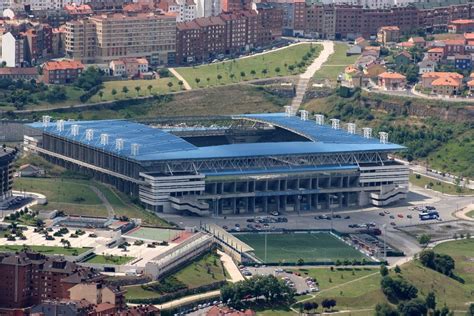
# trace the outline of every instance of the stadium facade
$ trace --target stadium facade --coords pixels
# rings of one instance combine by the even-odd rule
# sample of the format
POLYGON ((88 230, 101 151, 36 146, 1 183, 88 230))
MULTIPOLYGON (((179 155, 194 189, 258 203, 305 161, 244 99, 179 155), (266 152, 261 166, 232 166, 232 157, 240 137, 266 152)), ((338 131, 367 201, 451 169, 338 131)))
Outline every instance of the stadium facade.
POLYGON ((405 149, 401 146, 388 142, 386 133, 382 133, 380 139, 371 137, 371 130, 367 128, 360 130, 353 124, 348 124, 347 129, 340 128, 338 120, 332 120, 332 125, 325 125, 322 114, 310 121, 307 111, 302 111, 301 117, 284 113, 240 115, 229 117, 227 125, 223 126, 177 128, 168 126, 159 128, 139 123, 121 120, 83 121, 62 121, 50 122, 48 117, 44 117, 42 122, 30 124, 33 128, 43 131, 41 137, 24 137, 25 149, 36 152, 50 161, 75 171, 86 173, 99 180, 113 185, 123 192, 139 199, 147 209, 158 212, 189 212, 201 215, 249 214, 275 211, 298 212, 375 205, 385 205, 407 197, 409 168, 389 158, 388 154, 405 149))

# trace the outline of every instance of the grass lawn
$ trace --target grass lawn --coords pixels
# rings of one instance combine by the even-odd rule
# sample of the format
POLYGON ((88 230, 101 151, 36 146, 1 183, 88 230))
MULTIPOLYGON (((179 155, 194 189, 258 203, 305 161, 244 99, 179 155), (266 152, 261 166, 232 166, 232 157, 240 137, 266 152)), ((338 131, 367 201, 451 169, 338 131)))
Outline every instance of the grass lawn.
MULTIPOLYGON (((80 254, 90 249, 91 248, 67 248, 56 246, 43 246, 27 245, 28 248, 34 251, 47 255, 71 255, 80 254)), ((0 245, 0 252, 14 252, 22 250, 25 247, 22 245, 0 245)))
POLYGON ((124 256, 101 255, 100 255, 95 255, 84 262, 87 262, 85 263, 102 264, 107 264, 122 265, 135 259, 134 257, 124 256))
POLYGON ((304 55, 310 52, 311 47, 317 48, 308 60, 308 64, 316 57, 318 56, 322 48, 319 44, 302 43, 304 44, 291 46, 277 51, 255 56, 200 66, 175 68, 177 72, 182 75, 193 88, 214 86, 240 82, 254 79, 269 78, 280 76, 294 75, 303 72, 306 67, 299 68, 297 67, 292 71, 287 67, 301 62, 304 55), (219 75, 223 76, 220 80, 216 77, 219 75), (199 83, 196 82, 196 78, 200 79, 199 83), (261 71, 267 70, 266 74, 261 71), (230 78, 232 74, 235 78, 230 78), (255 70, 255 74, 251 73, 255 70))
POLYGON ((473 218, 474 218, 474 210, 472 210, 468 212, 467 211, 466 216, 473 218))
POLYGON ((170 92, 182 90, 178 84, 178 80, 174 77, 170 77, 168 78, 162 78, 150 80, 131 80, 109 81, 103 83, 104 88, 100 91, 104 93, 102 98, 97 94, 92 97, 88 102, 92 103, 96 102, 116 100, 129 98, 133 98, 139 96, 148 96, 151 94, 164 94, 170 92), (122 92, 123 87, 127 87, 129 91, 127 94, 122 92), (111 94, 113 89, 115 89, 117 93, 115 96, 111 94), (167 86, 170 81, 173 84, 171 88, 167 86), (140 90, 137 95, 136 87, 140 87, 140 90), (152 86, 151 92, 147 87, 152 86))
MULTIPOLYGON (((72 85, 64 85, 66 96, 67 94, 67 99, 62 101, 52 102, 52 103, 45 100, 40 100, 35 104, 27 104, 24 109, 51 109, 56 107, 69 106, 74 105, 80 103, 80 97, 85 91, 81 89, 72 85)), ((32 97, 35 98, 37 94, 33 94, 32 97)))
MULTIPOLYGON (((347 245, 329 233, 286 233, 282 234, 267 234, 267 263, 290 262, 296 263, 300 257, 306 262, 323 262, 348 259, 370 259, 355 249, 347 245)), ((265 262, 265 234, 254 234, 238 234, 235 236, 255 249, 255 255, 265 262)))
MULTIPOLYGON (((180 283, 184 284, 188 288, 194 288, 216 282, 225 280, 226 278, 223 267, 218 255, 212 254, 208 254, 198 260, 191 263, 169 277, 175 279, 180 283)), ((135 286, 129 286, 125 287, 127 291, 126 296, 127 299, 133 299, 156 298, 163 295, 157 292, 146 290, 140 285, 135 286)))
POLYGON ((301 269, 297 269, 302 275, 309 276, 317 280, 320 290, 326 290, 339 285, 359 278, 368 276, 372 274, 378 274, 378 268, 363 268, 359 267, 349 268, 336 268, 331 271, 331 269, 327 267, 320 267, 322 268, 301 269))
POLYGON ((415 174, 411 174, 409 179, 412 184, 424 188, 426 185, 433 184, 430 189, 447 194, 455 195, 470 194, 474 194, 474 190, 469 189, 460 187, 461 188, 456 188, 455 184, 448 184, 444 182, 438 181, 434 179, 419 175, 421 176, 418 179, 415 174))
POLYGON ((343 72, 346 67, 347 66, 354 63, 359 56, 357 55, 350 56, 346 56, 346 52, 349 47, 344 43, 335 43, 334 48, 334 52, 316 73, 313 77, 313 79, 318 80, 328 79, 331 83, 335 83, 335 82, 339 73, 343 72))

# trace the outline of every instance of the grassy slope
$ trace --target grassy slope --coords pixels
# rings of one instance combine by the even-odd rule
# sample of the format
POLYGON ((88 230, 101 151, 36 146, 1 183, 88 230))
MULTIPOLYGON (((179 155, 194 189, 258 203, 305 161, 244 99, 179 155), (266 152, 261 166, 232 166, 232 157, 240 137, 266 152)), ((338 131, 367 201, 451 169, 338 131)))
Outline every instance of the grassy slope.
POLYGON ((432 188, 433 190, 447 194, 456 195, 470 194, 474 194, 474 190, 472 190, 465 188, 461 188, 461 191, 459 192, 456 191, 456 186, 454 185, 448 184, 444 182, 437 181, 434 179, 422 176, 418 179, 416 177, 413 173, 411 176, 410 174, 410 182, 415 185, 420 187, 424 187, 430 183, 434 184, 433 185, 432 188))
POLYGON ((346 66, 354 63, 359 56, 358 55, 350 56, 346 56, 346 52, 348 48, 348 45, 344 43, 335 43, 334 49, 334 53, 330 56, 326 63, 324 63, 320 70, 318 70, 313 77, 317 81, 324 79, 328 79, 331 83, 335 83, 336 80, 339 73, 343 72, 346 66))
MULTIPOLYGON (((189 288, 194 288, 200 286, 209 284, 226 279, 223 268, 218 256, 213 254, 208 254, 199 260, 191 263, 182 269, 171 275, 183 283, 189 288), (209 267, 211 274, 207 273, 207 265, 209 267), (214 265, 214 258, 216 261, 217 265, 214 265)), ((140 285, 136 286, 130 286, 126 287, 127 290, 126 299, 151 298, 159 297, 161 294, 151 291, 144 290, 140 285)))
POLYGON ((133 257, 123 256, 112 256, 114 257, 108 256, 98 255, 94 255, 94 256, 84 262, 90 263, 101 264, 107 264, 122 265, 134 259, 133 257))
POLYGON ((186 80, 193 88, 213 86, 221 84, 226 84, 240 82, 246 80, 275 77, 280 76, 292 75, 298 73, 297 68, 291 73, 286 66, 299 63, 304 55, 310 51, 310 46, 317 47, 317 53, 318 55, 322 47, 319 45, 314 45, 305 43, 282 49, 278 51, 256 56, 207 65, 192 67, 175 68, 186 80), (262 69, 267 69, 268 73, 266 75, 262 73, 262 69), (219 74, 223 77, 220 81, 216 78, 219 74), (200 84, 196 83, 195 78, 200 78, 200 84), (274 70, 278 67, 280 68, 279 74, 274 70), (242 71, 246 73, 242 78, 240 74, 242 71), (232 79, 229 77, 232 73, 236 76, 232 79), (257 74, 251 75, 253 69, 257 74), (210 77, 209 81, 205 80, 210 77))

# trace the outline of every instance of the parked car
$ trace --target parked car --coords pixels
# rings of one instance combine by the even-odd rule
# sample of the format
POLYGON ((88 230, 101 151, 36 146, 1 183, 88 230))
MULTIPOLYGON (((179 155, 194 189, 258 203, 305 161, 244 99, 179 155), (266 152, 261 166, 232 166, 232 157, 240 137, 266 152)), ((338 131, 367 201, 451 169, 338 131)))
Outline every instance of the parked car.
POLYGON ((378 214, 381 216, 385 216, 385 213, 381 212, 378 214))
POLYGON ((397 215, 399 218, 403 218, 404 217, 403 214, 399 214, 397 215))

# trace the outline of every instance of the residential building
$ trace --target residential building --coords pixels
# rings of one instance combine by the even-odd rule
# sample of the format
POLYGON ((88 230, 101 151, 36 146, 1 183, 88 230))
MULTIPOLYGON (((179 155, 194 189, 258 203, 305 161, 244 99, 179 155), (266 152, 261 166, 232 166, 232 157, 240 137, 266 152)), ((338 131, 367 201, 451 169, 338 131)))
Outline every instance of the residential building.
POLYGON ((398 42, 400 37, 400 28, 397 26, 383 26, 378 30, 377 35, 377 41, 385 46, 387 43, 398 42))
POLYGON ((94 282, 90 283, 80 283, 74 286, 69 289, 69 298, 76 301, 85 300, 91 303, 96 305, 105 303, 110 304, 114 307, 118 309, 126 306, 125 299, 125 291, 117 287, 113 287, 103 284, 103 282, 94 282))
POLYGON ((458 94, 462 84, 461 80, 456 80, 455 78, 449 77, 442 77, 435 80, 431 83, 432 88, 432 92, 437 95, 451 96, 454 95, 458 94))
POLYGON ((122 59, 114 60, 110 62, 109 67, 112 72, 112 76, 127 77, 135 77, 140 76, 140 74, 148 72, 149 68, 149 64, 147 60, 143 58, 124 58, 122 59))
POLYGON ((386 90, 394 91, 395 90, 401 90, 405 89, 406 82, 406 78, 405 76, 398 73, 386 72, 384 72, 378 76, 378 84, 381 89, 386 90))
POLYGON ((412 59, 411 54, 404 50, 402 51, 396 55, 395 54, 394 60, 397 65, 406 65, 411 63, 412 61, 412 59))
POLYGON ((5 62, 7 67, 20 67, 24 65, 25 61, 25 40, 24 36, 17 34, 13 34, 10 32, 8 32, 4 34, 3 33, 1 42, 2 46, 2 62, 5 62))
POLYGON ((28 81, 33 79, 34 80, 38 79, 38 71, 36 67, 21 68, 19 67, 3 67, 5 68, 0 68, 0 79, 21 80, 23 80, 28 81))
POLYGON ((407 41, 415 46, 419 48, 424 48, 426 44, 426 42, 424 38, 422 37, 409 37, 411 38, 407 41))
POLYGON ((205 314, 205 316, 255 316, 256 314, 254 311, 249 309, 240 311, 241 310, 237 310, 227 307, 212 306, 205 314))
POLYGON ((432 48, 427 51, 427 55, 426 55, 428 60, 436 62, 440 62, 444 57, 444 48, 440 47, 434 47, 436 48, 432 48))
POLYGON ((43 82, 50 84, 69 84, 74 82, 79 76, 83 72, 84 66, 81 62, 72 60, 62 60, 60 61, 49 61, 44 64, 42 68, 43 72, 43 82))
POLYGON ((406 41, 404 42, 400 42, 395 45, 395 47, 401 49, 405 50, 415 47, 415 44, 412 42, 406 41))
POLYGON ((222 3, 222 11, 225 12, 232 13, 236 13, 240 11, 243 11, 252 10, 252 1, 250 0, 223 0, 222 3))
POLYGON ((444 57, 457 55, 458 54, 464 54, 465 44, 465 40, 463 39, 452 39, 450 40, 444 40, 442 41, 444 45, 444 57))
MULTIPOLYGON (((13 173, 13 161, 17 154, 17 150, 12 149, 5 147, 0 150, 0 208, 3 209, 7 206, 9 201, 12 197, 13 173)), ((2 293, 2 288, 0 284, 0 296, 2 293)), ((0 264, 0 274, 1 272, 1 262, 0 264)), ((1 305, 1 297, 0 299, 0 307, 1 305)))
POLYGON ((471 55, 455 55, 454 58, 454 64, 457 69, 464 70, 470 70, 472 67, 472 59, 471 55))
POLYGON ((467 82, 467 85, 470 95, 474 94, 474 80, 471 80, 467 82))
POLYGON ((88 63, 108 63, 119 58, 146 58, 151 65, 160 65, 173 63, 176 39, 176 16, 172 14, 142 13, 131 13, 121 14, 99 15, 76 21, 66 23, 66 43, 65 48, 67 56, 73 59, 88 63))
POLYGON ((376 63, 371 63, 362 69, 366 77, 369 78, 374 79, 378 77, 381 74, 387 71, 386 67, 383 65, 376 63))
MULTIPOLYGON (((453 72, 427 72, 422 75, 422 79, 421 83, 423 88, 432 88, 432 83, 436 80, 446 78, 450 78, 458 82, 458 86, 460 86, 462 82, 463 76, 457 73, 453 72)), ((437 83, 442 83, 445 81, 440 81, 437 83)))
POLYGON ((84 17, 93 15, 93 11, 90 5, 86 4, 82 4, 78 5, 74 3, 70 4, 68 4, 63 7, 64 11, 70 16, 74 19, 80 18, 84 18, 84 17))
POLYGON ((421 75, 425 73, 432 72, 434 72, 437 65, 437 63, 428 59, 426 59, 418 63, 419 70, 419 74, 421 75))
POLYGON ((216 16, 220 14, 222 10, 221 9, 221 1, 219 0, 196 0, 197 8, 197 17, 205 17, 216 16))
POLYGON ((176 14, 176 22, 181 22, 195 20, 198 16, 198 10, 197 3, 193 0, 162 0, 158 3, 158 7, 165 12, 172 13, 176 14))
POLYGON ((473 32, 474 30, 474 20, 470 19, 458 19, 460 20, 455 20, 450 22, 448 26, 448 32, 452 33, 461 34, 468 32, 473 32))
POLYGON ((370 45, 370 41, 366 40, 364 37, 359 37, 355 39, 354 44, 355 45, 359 46, 363 49, 368 46, 370 45))
POLYGON ((84 300, 79 301, 75 301, 67 299, 63 299, 59 300, 43 300, 40 304, 36 305, 31 308, 31 315, 52 316, 88 316, 94 313, 94 307, 91 303, 84 300))

